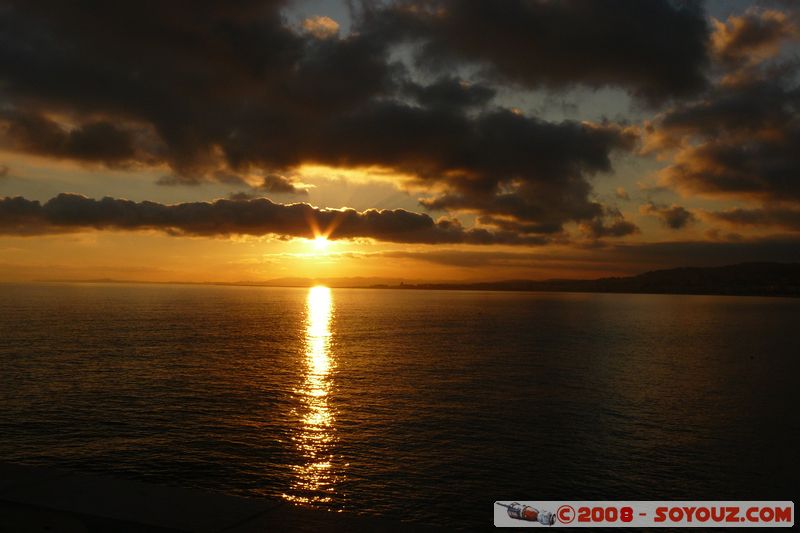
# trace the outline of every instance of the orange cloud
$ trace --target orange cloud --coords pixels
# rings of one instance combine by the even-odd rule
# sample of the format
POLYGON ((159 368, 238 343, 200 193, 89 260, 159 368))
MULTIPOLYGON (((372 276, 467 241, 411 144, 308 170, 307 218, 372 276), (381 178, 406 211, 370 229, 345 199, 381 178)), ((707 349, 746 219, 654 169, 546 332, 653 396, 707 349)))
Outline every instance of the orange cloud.
POLYGON ((338 34, 340 27, 336 21, 326 16, 313 16, 315 17, 306 18, 302 24, 304 30, 318 39, 325 39, 333 37, 338 34))

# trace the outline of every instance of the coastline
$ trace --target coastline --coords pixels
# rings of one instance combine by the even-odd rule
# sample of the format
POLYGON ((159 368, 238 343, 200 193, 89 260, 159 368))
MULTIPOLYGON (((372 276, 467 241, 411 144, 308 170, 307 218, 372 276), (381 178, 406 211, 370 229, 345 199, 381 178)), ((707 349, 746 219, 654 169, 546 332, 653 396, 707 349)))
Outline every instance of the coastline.
POLYGON ((655 294, 776 297, 800 297, 800 263, 741 263, 717 267, 686 267, 664 270, 649 271, 635 276, 591 279, 552 279, 542 280, 520 279, 474 282, 465 281, 435 282, 404 281, 378 283, 375 278, 350 278, 328 279, 296 278, 275 280, 223 282, 205 281, 161 281, 102 279, 36 279, 33 283, 113 284, 181 285, 200 286, 307 288, 320 284, 337 289, 425 290, 462 291, 598 293, 603 294, 655 294))

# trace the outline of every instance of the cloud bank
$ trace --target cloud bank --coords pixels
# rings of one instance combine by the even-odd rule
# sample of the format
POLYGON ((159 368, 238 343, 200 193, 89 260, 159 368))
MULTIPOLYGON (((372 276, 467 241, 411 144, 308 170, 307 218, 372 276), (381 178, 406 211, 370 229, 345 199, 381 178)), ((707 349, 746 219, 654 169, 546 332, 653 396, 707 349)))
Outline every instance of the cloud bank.
POLYGON ((650 104, 696 93, 705 87, 710 27, 700 7, 666 0, 568 0, 564 2, 409 0, 353 4, 351 32, 341 36, 338 23, 328 17, 309 17, 297 29, 286 22, 283 11, 291 2, 280 0, 241 0, 234 2, 102 2, 81 10, 63 2, 8 0, 0 12, 0 148, 115 168, 168 167, 171 171, 159 183, 177 185, 214 181, 285 194, 303 194, 291 180, 276 181, 269 176, 292 176, 291 170, 305 163, 344 167, 377 166, 415 177, 417 186, 431 191, 422 201, 428 209, 473 213, 499 223, 497 233, 515 223, 518 234, 532 236, 559 233, 568 222, 604 229, 608 224, 606 207, 594 198, 592 176, 612 171, 612 154, 634 150, 637 130, 616 123, 547 122, 497 105, 494 98, 499 86, 524 88, 617 87, 650 104), (397 50, 410 46, 412 64, 397 60, 397 50), (470 84, 458 77, 463 67, 474 72, 470 84), (268 176, 261 185, 254 176, 268 176))
POLYGON ((321 234, 330 239, 368 238, 388 242, 436 244, 452 243, 479 244, 538 245, 549 241, 543 238, 519 235, 513 232, 462 227, 457 221, 442 219, 434 221, 430 216, 401 209, 387 210, 320 209, 305 203, 279 204, 264 198, 238 200, 222 199, 211 202, 195 202, 167 205, 154 202, 136 202, 108 197, 97 200, 74 194, 61 194, 44 203, 19 197, 0 199, 0 234, 23 236, 89 230, 157 230, 176 235, 209 236, 250 235, 256 236, 273 235, 283 238, 299 237, 312 239, 321 234))
MULTIPOLYGON (((0 13, 0 150, 118 169, 166 169, 159 183, 165 186, 223 183, 237 189, 228 200, 169 205, 63 194, 44 203, 15 198, 2 200, 2 233, 31 234, 81 229, 154 229, 185 235, 245 234, 308 237, 313 224, 334 228, 333 238, 365 238, 408 243, 537 244, 565 241, 573 227, 590 241, 627 238, 642 231, 614 205, 632 198, 622 187, 607 195, 596 193, 596 181, 615 172, 614 163, 628 154, 658 155, 665 163, 659 174, 660 186, 687 196, 699 195, 754 204, 707 214, 702 221, 743 227, 775 227, 794 232, 800 203, 800 104, 796 64, 779 59, 784 44, 798 40, 797 14, 790 10, 752 8, 721 21, 708 18, 701 3, 670 0, 572 0, 554 1, 402 0, 351 2, 349 24, 318 15, 290 24, 285 16, 291 0, 258 0, 174 2, 139 1, 97 2, 79 9, 65 2, 5 0, 0 13), (305 164, 345 168, 371 167, 403 176, 403 185, 419 192, 420 205, 434 216, 403 210, 334 210, 270 202, 259 195, 309 195, 295 177, 305 164), (529 91, 566 91, 609 88, 628 95, 639 112, 658 113, 643 125, 619 119, 547 121, 509 106, 509 92, 523 100, 529 91), (452 216, 474 217, 476 226, 465 229, 452 216)), ((639 214, 654 217, 675 232, 699 221, 691 211, 674 203, 647 203, 639 214)), ((0 164, 0 179, 9 172, 0 164)))

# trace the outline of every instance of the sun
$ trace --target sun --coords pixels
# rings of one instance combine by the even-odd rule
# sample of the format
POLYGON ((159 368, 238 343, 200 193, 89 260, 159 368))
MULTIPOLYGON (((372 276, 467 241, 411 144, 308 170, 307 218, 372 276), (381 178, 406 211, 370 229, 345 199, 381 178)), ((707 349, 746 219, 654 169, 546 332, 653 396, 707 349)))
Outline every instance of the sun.
POLYGON ((321 252, 326 251, 330 243, 330 242, 326 237, 322 236, 318 236, 313 240, 313 244, 316 251, 321 252))

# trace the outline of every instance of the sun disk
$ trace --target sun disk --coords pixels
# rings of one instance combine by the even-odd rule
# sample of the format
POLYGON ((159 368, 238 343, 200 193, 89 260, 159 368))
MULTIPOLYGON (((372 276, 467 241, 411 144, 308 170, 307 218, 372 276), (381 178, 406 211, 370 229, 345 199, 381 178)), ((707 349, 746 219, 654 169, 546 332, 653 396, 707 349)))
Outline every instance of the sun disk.
POLYGON ((317 236, 313 242, 314 246, 317 251, 325 251, 328 247, 329 241, 326 237, 322 236, 317 236))

